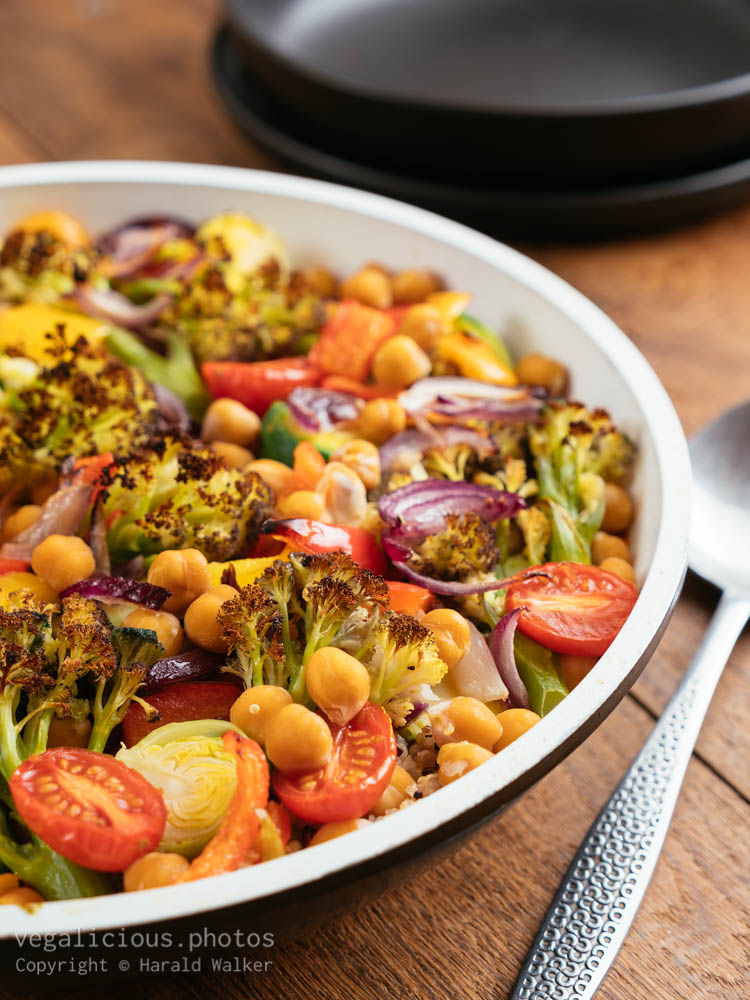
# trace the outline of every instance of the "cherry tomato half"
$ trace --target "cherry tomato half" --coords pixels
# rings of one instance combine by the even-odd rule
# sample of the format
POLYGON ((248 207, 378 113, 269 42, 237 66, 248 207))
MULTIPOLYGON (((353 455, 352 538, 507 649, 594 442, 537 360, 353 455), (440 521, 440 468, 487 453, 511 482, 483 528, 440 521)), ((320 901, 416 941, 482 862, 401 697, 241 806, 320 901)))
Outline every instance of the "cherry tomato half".
POLYGON ((333 738, 333 751, 329 763, 321 770, 300 775, 287 775, 277 770, 273 776, 273 787, 281 801, 291 813, 308 823, 320 824, 358 818, 367 814, 388 785, 395 765, 397 751, 391 723, 383 708, 368 702, 351 721, 341 728, 329 723, 333 738))
POLYGON ((524 634, 555 652, 591 656, 601 656, 613 641, 636 602, 638 593, 634 586, 611 573, 592 566, 575 563, 550 563, 534 568, 545 574, 528 578, 512 584, 507 588, 506 611, 523 608, 518 620, 518 626, 524 634))
POLYGON ((9 784, 15 806, 26 825, 54 850, 75 863, 100 871, 121 871, 138 858, 156 848, 163 835, 167 814, 161 791, 149 783, 142 775, 111 756, 79 748, 59 747, 27 759, 12 775, 9 784))
POLYGON ((177 681, 143 699, 160 711, 160 719, 153 723, 148 723, 144 709, 136 701, 131 704, 123 720, 123 736, 126 746, 131 747, 152 731, 168 723, 207 719, 228 720, 231 707, 239 694, 237 685, 230 681, 177 681))

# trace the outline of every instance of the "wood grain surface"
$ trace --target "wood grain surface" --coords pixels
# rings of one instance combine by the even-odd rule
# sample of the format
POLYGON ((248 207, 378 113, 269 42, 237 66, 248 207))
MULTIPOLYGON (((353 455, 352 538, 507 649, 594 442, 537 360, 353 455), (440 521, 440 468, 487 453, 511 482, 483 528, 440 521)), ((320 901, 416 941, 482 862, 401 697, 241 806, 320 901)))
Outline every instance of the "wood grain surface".
MULTIPOLYGON (((260 976, 210 973, 150 980, 135 988, 132 977, 106 989, 113 1000, 143 989, 160 1000, 182 997, 323 1000, 505 1000, 556 887, 591 821, 636 752, 681 675, 716 603, 715 590, 690 577, 666 636, 632 693, 585 744, 515 805, 418 878, 391 890, 374 904, 273 949, 271 969, 260 976)), ((4 0, 0 6, 0 162, 90 158, 161 158, 274 168, 274 164, 235 130, 215 98, 206 70, 206 46, 219 9, 213 0, 4 0)), ((750 640, 739 642, 711 706, 653 882, 628 939, 599 995, 608 1000, 744 1000, 750 996, 750 728, 747 724, 750 640)), ((590 296, 624 328, 662 377, 689 434, 728 405, 750 397, 750 208, 743 208, 693 227, 641 239, 581 247, 522 248, 590 296)), ((82 976, 80 993, 93 989, 82 976)))

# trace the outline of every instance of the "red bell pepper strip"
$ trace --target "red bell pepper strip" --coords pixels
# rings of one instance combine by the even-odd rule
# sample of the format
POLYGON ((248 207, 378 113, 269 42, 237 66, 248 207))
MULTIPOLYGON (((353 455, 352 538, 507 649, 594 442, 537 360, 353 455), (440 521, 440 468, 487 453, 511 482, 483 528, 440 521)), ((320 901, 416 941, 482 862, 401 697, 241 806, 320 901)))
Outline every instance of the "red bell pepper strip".
POLYGON ((239 736, 235 731, 226 731, 223 736, 224 749, 236 757, 237 783, 235 792, 217 832, 201 853, 193 860, 188 870, 178 878, 177 882, 187 882, 221 873, 235 870, 244 864, 258 834, 260 823, 256 810, 266 808, 269 794, 269 768, 264 752, 255 741, 239 736))
POLYGON ((0 575, 2 575, 13 572, 24 572, 28 570, 30 566, 30 562, 26 560, 13 558, 0 558, 0 575))
POLYGON ((201 367, 201 372, 212 398, 231 398, 241 402, 261 417, 274 401, 286 399, 294 388, 316 386, 320 380, 321 372, 305 358, 283 358, 264 362, 206 362, 201 367))
POLYGON ((78 458, 75 463, 72 475, 72 483, 77 484, 94 484, 90 503, 92 508, 100 493, 105 490, 106 486, 100 483, 103 471, 114 464, 114 457, 111 451, 87 457, 78 458))
POLYGON ((374 535, 360 527, 329 524, 311 519, 299 518, 269 522, 262 529, 264 533, 280 539, 300 551, 311 553, 322 553, 340 550, 351 556, 361 567, 366 568, 379 575, 383 574, 387 565, 385 557, 374 535))
POLYGON ((332 317, 323 327, 319 339, 310 351, 309 357, 310 363, 327 375, 341 375, 363 383, 370 372, 373 357, 381 343, 395 332, 396 323, 393 317, 386 312, 369 307, 353 300, 346 300, 341 302, 332 317))
POLYGON ((427 612, 432 608, 435 602, 435 598, 431 591, 421 586, 405 582, 388 580, 387 584, 390 598, 390 610, 415 616, 420 612, 427 612))
POLYGON ((152 723, 148 722, 145 711, 138 702, 131 702, 123 720, 123 738, 127 747, 133 746, 149 733, 169 723, 189 721, 209 718, 228 720, 231 707, 239 695, 235 682, 228 681, 178 681, 148 695, 143 700, 157 709, 160 714, 159 721, 152 723))

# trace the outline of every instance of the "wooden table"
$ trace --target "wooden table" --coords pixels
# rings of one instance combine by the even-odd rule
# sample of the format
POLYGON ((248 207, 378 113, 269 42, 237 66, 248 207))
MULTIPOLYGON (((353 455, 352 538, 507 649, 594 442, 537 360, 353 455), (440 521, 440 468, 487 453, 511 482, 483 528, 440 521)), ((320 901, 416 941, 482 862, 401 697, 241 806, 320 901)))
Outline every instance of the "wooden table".
MULTIPOLYGON (((307 937, 274 949, 272 970, 257 978, 212 974, 148 984, 149 993, 163 1000, 185 996, 279 998, 504 1000, 555 890, 585 830, 651 729, 697 643, 717 599, 712 588, 690 577, 665 639, 631 695, 580 749, 508 811, 420 880, 307 937)), ((267 167, 274 165, 235 130, 216 100, 206 72, 206 42, 218 10, 212 0, 5 0, 0 7, 0 161, 8 163, 50 159, 157 158, 267 167)), ((750 641, 741 641, 719 686, 693 758, 662 857, 642 909, 600 996, 609 1000, 739 1000, 750 996, 750 786, 747 675, 750 641)), ((627 332, 652 363, 673 398, 688 435, 729 404, 750 397, 750 208, 741 209, 699 226, 649 238, 585 247, 524 248, 601 305, 627 332)), ((132 983, 109 991, 112 998, 131 995, 132 983)))

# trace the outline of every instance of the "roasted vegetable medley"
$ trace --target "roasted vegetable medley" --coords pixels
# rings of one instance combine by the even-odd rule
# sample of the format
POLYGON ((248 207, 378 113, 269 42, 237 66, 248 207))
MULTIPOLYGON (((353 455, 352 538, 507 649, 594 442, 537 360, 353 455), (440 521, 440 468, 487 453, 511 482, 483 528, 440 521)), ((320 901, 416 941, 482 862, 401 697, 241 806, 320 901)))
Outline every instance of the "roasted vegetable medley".
POLYGON ((634 510, 627 488, 635 448, 604 411, 567 398, 568 372, 558 361, 535 353, 513 360, 499 334, 471 315, 471 299, 429 271, 368 264, 343 280, 323 268, 293 270, 281 239, 253 220, 233 212, 194 225, 172 218, 139 218, 93 240, 78 221, 56 210, 25 217, 5 235, 0 257, 0 902, 19 904, 165 886, 264 862, 368 826, 444 787, 503 752, 580 684, 615 638, 638 597, 627 538, 634 510))

